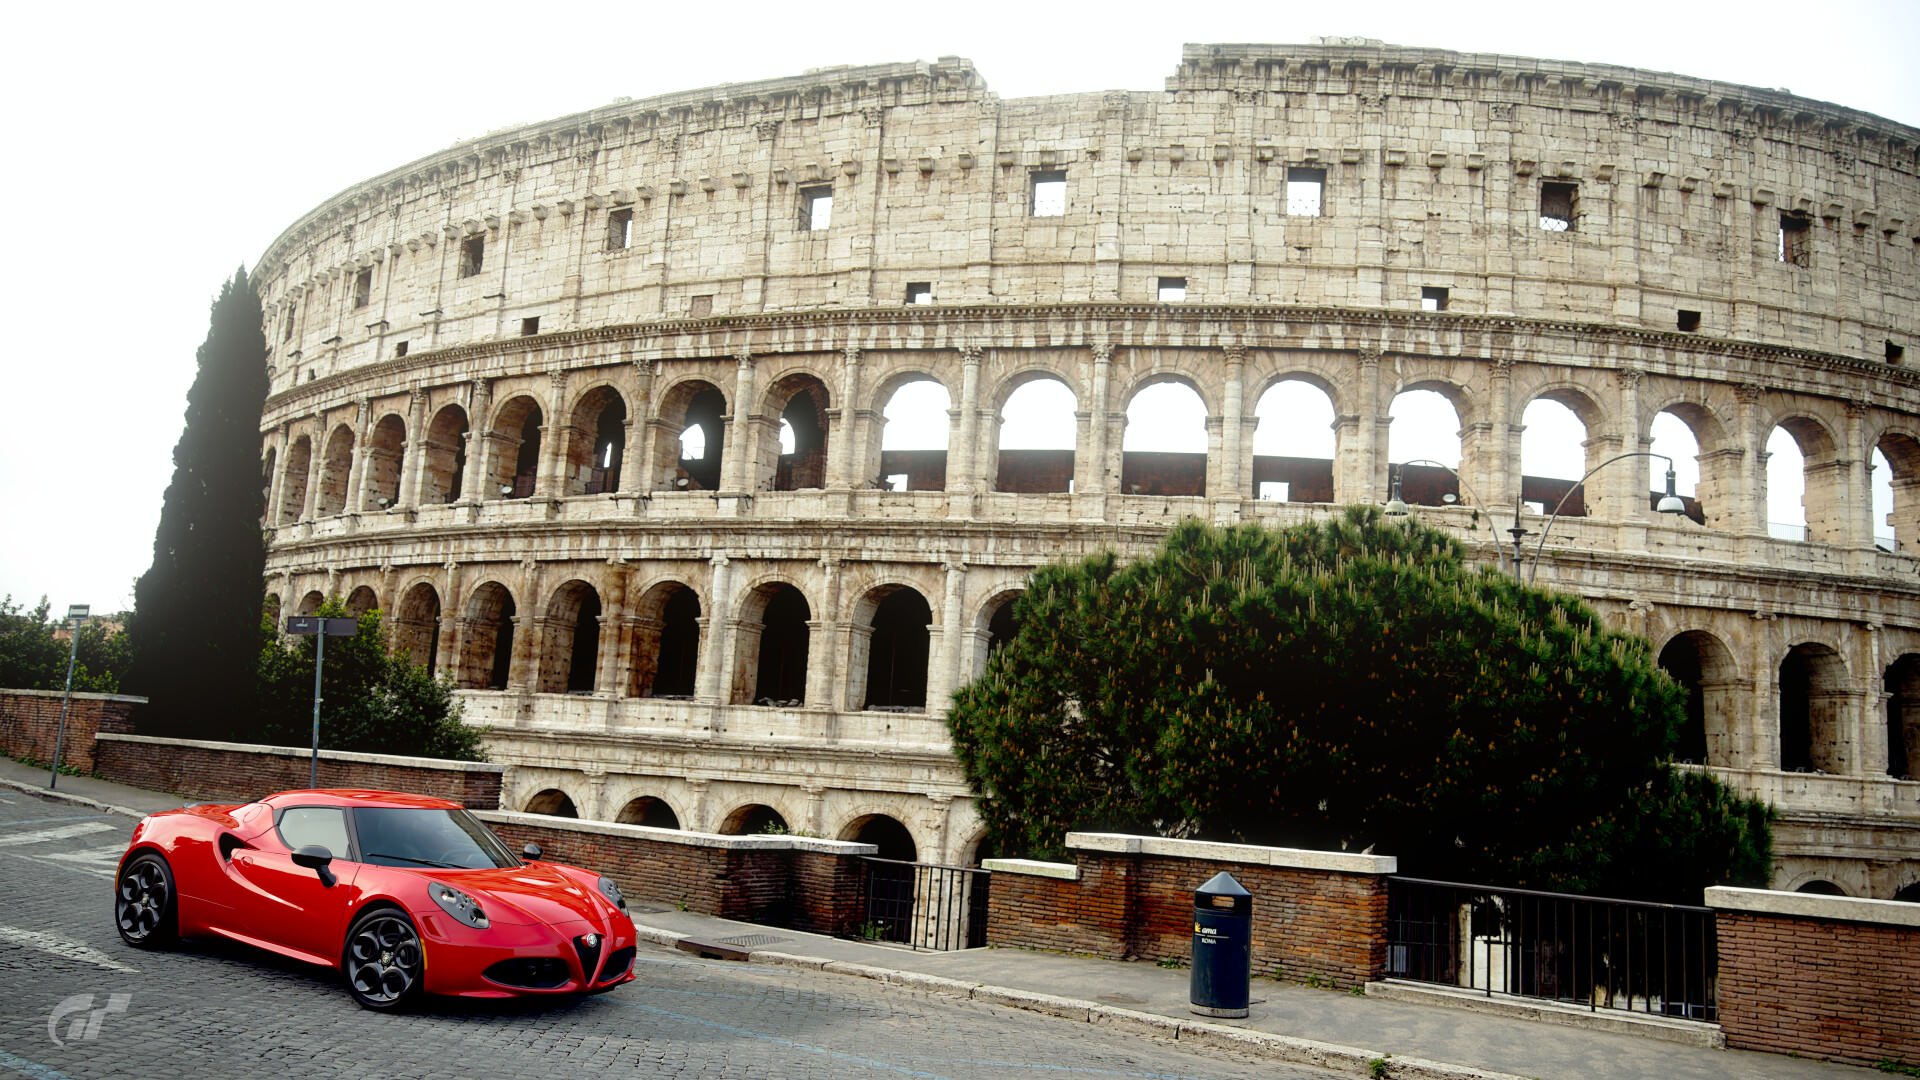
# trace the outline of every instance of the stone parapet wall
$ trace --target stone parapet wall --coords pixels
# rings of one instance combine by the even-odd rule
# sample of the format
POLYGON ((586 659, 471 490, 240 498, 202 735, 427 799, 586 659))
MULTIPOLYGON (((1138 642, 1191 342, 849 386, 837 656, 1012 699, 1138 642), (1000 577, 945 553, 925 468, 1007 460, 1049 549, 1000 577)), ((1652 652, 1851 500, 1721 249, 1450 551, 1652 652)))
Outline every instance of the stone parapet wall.
MULTIPOLYGON (((309 787, 309 750, 296 748, 108 734, 98 737, 95 771, 103 778, 147 789, 179 794, 188 801, 251 801, 277 791, 309 787)), ((497 808, 504 769, 501 765, 322 750, 318 770, 318 786, 408 791, 453 801, 474 809, 497 808)))
POLYGON ((1730 888, 1707 889, 1706 902, 1716 910, 1719 962, 1717 988, 1718 1017, 1728 1047, 1870 1065, 1888 1061, 1920 1066, 1920 904, 1730 888))
POLYGON ((124 733, 133 731, 133 714, 147 699, 139 697, 90 693, 73 693, 66 713, 64 738, 58 735, 66 696, 62 691, 0 690, 0 754, 50 763, 55 756, 57 741, 62 763, 88 773, 95 771, 95 739, 97 733, 124 733))

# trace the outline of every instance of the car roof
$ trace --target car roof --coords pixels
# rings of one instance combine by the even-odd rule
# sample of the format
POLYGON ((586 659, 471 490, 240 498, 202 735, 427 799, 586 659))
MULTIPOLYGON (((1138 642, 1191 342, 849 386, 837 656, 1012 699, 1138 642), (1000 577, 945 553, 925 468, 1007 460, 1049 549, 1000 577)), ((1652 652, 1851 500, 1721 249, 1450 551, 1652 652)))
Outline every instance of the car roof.
POLYGON ((320 806, 437 809, 459 809, 461 804, 443 799, 410 793, 363 789, 300 789, 280 792, 267 796, 259 801, 277 809, 289 806, 320 806))

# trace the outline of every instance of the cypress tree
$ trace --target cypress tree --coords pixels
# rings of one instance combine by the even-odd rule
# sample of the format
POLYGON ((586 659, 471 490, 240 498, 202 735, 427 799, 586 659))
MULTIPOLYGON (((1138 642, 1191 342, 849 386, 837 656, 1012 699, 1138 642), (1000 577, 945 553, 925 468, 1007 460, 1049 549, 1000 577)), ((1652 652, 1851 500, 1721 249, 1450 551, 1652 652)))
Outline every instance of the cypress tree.
POLYGON ((183 433, 174 451, 174 472, 166 491, 151 566, 136 585, 136 610, 129 629, 134 658, 125 684, 130 692, 150 697, 139 725, 146 733, 206 738, 231 735, 254 715, 264 584, 265 543, 261 527, 260 425, 268 384, 262 307, 242 268, 223 286, 211 309, 210 330, 197 355, 198 373, 189 394, 183 433))

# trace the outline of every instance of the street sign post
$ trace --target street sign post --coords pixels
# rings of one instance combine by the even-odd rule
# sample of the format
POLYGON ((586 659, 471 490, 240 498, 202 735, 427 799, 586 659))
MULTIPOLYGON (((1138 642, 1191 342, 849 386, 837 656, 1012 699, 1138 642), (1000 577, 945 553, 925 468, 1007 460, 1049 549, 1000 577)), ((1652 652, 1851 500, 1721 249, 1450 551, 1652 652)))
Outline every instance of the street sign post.
POLYGON ((327 637, 353 637, 357 631, 357 620, 352 618, 308 616, 288 616, 286 623, 286 633, 296 636, 317 636, 316 651, 316 669, 313 697, 312 744, 310 763, 310 787, 317 787, 317 769, 322 695, 321 691, 324 660, 324 643, 327 637))
POLYGON ((57 788, 57 778, 63 752, 64 729, 71 698, 73 679, 77 658, 77 647, 80 626, 90 614, 90 605, 70 605, 66 618, 70 626, 70 656, 61 713, 56 733, 56 744, 50 769, 49 790, 57 788))

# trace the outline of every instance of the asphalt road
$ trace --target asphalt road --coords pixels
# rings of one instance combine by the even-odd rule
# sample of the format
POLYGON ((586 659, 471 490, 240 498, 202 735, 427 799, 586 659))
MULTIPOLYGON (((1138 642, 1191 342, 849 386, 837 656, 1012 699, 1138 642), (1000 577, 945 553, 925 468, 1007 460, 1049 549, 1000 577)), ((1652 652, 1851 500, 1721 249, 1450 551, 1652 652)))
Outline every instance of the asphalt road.
POLYGON ((1168 1078, 1184 1077, 1318 1080, 1330 1072, 1214 1057, 1169 1042, 823 973, 706 961, 642 942, 636 981, 609 994, 560 1002, 489 1004, 437 1001, 408 1016, 373 1015, 354 1004, 335 973, 219 942, 190 943, 167 953, 125 947, 111 925, 112 874, 132 825, 128 819, 10 791, 0 791, 0 1070, 41 1079, 120 1076, 231 1077, 517 1077, 595 1075, 678 1077, 1168 1078))

